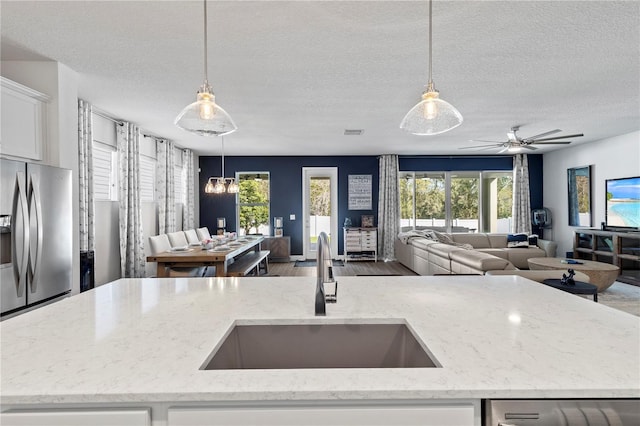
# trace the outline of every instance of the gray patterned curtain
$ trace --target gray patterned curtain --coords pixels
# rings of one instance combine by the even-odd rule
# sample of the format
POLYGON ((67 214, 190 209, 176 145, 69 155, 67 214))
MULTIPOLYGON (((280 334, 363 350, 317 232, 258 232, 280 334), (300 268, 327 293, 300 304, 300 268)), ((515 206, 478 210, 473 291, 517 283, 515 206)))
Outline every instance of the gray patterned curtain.
POLYGON ((512 233, 526 233, 528 236, 532 231, 530 215, 531 215, 529 182, 528 159, 526 154, 518 154, 514 156, 513 181, 513 212, 512 233))
POLYGON ((79 174, 79 216, 80 238, 80 250, 94 250, 95 246, 94 241, 95 236, 94 215, 93 172, 93 162, 92 143, 93 139, 92 126, 92 106, 88 103, 82 100, 78 99, 78 122, 79 174))
POLYGON ((184 183, 185 186, 184 191, 186 202, 183 209, 183 230, 193 229, 195 224, 194 219, 195 202, 194 183, 193 184, 194 176, 194 167, 193 160, 194 162, 193 152, 188 149, 183 149, 182 154, 183 172, 185 176, 184 183))
POLYGON ((117 138, 119 169, 119 207, 121 275, 126 278, 145 277, 145 264, 144 245, 141 212, 139 165, 139 130, 137 126, 126 122, 117 127, 117 138))
POLYGON ((176 231, 175 192, 175 182, 174 169, 175 165, 174 148, 174 143, 171 141, 158 139, 156 142, 156 153, 157 157, 156 176, 157 181, 156 190, 156 197, 158 209, 158 220, 159 234, 162 234, 176 231))
POLYGON ((382 155, 379 159, 379 188, 378 223, 378 252, 385 261, 390 261, 395 260, 394 241, 399 231, 399 214, 398 165, 398 155, 382 155))

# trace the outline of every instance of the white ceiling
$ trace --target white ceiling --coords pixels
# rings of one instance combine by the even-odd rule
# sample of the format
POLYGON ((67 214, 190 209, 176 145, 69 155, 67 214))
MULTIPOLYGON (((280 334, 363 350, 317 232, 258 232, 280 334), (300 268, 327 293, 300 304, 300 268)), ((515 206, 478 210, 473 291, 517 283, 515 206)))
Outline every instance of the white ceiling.
MULTIPOLYGON (((414 136, 403 133, 398 126, 405 113, 419 100, 427 80, 427 52, 428 9, 426 1, 209 1, 209 78, 219 103, 233 118, 240 130, 226 137, 225 152, 231 155, 283 155, 472 154, 477 152, 458 148, 474 144, 469 139, 506 141, 506 133, 512 125, 520 125, 522 138, 558 128, 564 133, 585 133, 573 145, 640 130, 640 1, 435 1, 433 7, 434 54, 433 63, 434 80, 442 98, 457 107, 465 119, 460 127, 438 136, 414 136), (362 136, 344 136, 344 129, 364 129, 362 136)), ((195 93, 203 80, 203 1, 1 1, 2 60, 56 60, 79 72, 79 96, 112 116, 136 123, 147 133, 170 139, 201 154, 220 154, 220 140, 191 135, 173 126, 173 120, 183 107, 195 100, 195 93)), ((560 148, 548 145, 535 152, 540 153, 560 148)))

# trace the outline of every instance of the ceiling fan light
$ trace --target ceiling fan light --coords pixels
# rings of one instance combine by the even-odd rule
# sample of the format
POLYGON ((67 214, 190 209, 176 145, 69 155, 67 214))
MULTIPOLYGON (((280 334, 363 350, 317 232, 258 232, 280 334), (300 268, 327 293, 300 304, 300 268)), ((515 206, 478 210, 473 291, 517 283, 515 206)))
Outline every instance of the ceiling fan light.
POLYGON ((461 125, 463 121, 463 117, 459 111, 449 103, 439 98, 439 92, 432 88, 423 93, 422 100, 407 113, 400 124, 400 128, 409 133, 416 135, 434 135, 446 132, 461 125))

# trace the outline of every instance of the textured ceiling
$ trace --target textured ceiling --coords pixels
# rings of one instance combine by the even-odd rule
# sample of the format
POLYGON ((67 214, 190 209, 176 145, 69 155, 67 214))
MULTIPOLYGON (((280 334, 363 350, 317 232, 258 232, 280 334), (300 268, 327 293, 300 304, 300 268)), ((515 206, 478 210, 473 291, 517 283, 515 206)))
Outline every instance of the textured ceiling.
MULTIPOLYGON (((520 135, 524 137, 559 128, 565 133, 585 133, 572 144, 576 145, 640 129, 640 3, 636 1, 435 1, 433 8, 434 53, 433 64, 434 81, 443 99, 457 107, 465 119, 460 127, 438 136, 414 136, 403 133, 398 126, 404 115, 419 99, 427 79, 427 52, 428 7, 426 1, 259 1, 209 1, 209 78, 219 103, 233 118, 240 130, 226 137, 225 152, 231 155, 280 155, 475 154, 475 150, 458 150, 472 139, 506 141, 506 133, 512 125, 522 125, 520 135), (362 136, 344 136, 344 129, 364 129, 362 136)), ((173 120, 183 107, 195 100, 195 93, 203 80, 202 1, 1 1, 2 60, 56 60, 79 72, 80 96, 111 115, 138 124, 145 132, 170 139, 201 154, 220 154, 220 141, 191 135, 173 126, 173 120)), ((545 146, 538 153, 563 147, 545 146)))

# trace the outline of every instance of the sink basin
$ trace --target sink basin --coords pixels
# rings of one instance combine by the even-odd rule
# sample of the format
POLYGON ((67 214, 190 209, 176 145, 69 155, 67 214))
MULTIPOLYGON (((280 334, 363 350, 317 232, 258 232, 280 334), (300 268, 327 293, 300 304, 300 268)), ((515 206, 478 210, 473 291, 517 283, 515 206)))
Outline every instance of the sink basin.
POLYGON ((431 368, 441 366, 421 342, 417 339, 405 323, 377 324, 356 323, 350 324, 254 324, 240 325, 235 323, 226 336, 207 359, 201 368, 206 370, 243 369, 290 369, 313 368, 431 368))

